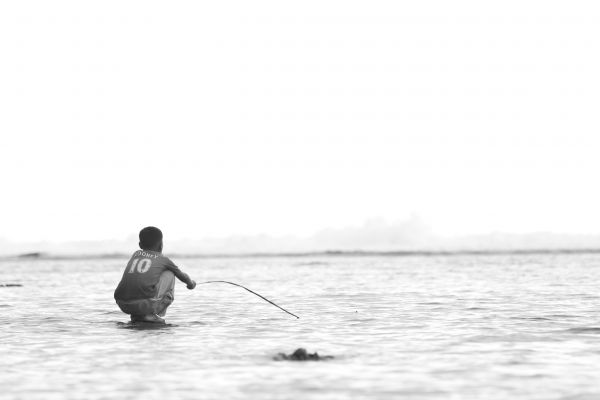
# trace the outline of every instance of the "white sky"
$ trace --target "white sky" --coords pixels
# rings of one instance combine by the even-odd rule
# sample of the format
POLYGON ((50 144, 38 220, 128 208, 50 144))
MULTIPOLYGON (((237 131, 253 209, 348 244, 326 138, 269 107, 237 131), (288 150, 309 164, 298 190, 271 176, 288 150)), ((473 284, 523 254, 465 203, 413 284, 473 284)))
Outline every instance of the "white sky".
POLYGON ((322 228, 356 225, 373 216, 397 221, 416 213, 441 234, 547 231, 581 233, 600 233, 600 156, 600 4, 596 1, 305 1, 301 2, 269 1, 156 2, 146 1, 13 1, 0 3, 0 172, 1 176, 0 237, 16 241, 123 238, 146 225, 158 225, 172 238, 241 234, 307 234, 322 228))

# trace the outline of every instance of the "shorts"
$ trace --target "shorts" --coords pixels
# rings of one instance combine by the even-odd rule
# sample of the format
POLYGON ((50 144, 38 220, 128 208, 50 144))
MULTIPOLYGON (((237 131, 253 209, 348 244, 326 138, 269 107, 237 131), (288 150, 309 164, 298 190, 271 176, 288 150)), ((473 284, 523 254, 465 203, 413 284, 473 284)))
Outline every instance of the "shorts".
POLYGON ((154 298, 130 300, 126 301, 120 300, 116 300, 119 307, 124 313, 134 315, 144 315, 155 314, 160 316, 164 316, 167 308, 174 300, 174 293, 175 275, 170 271, 165 271, 161 274, 157 287, 157 293, 154 298))

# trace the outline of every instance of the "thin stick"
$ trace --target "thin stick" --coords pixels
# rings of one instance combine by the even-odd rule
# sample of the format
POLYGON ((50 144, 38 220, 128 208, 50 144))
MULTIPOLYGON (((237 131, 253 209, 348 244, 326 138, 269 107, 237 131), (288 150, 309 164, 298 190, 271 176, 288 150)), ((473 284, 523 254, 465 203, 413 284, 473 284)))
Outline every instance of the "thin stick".
POLYGON ((217 281, 208 281, 199 283, 197 284, 218 283, 225 283, 240 287, 259 297, 289 314, 299 319, 300 318, 296 315, 288 311, 271 301, 259 294, 241 285, 232 282, 219 280, 215 280, 217 281))

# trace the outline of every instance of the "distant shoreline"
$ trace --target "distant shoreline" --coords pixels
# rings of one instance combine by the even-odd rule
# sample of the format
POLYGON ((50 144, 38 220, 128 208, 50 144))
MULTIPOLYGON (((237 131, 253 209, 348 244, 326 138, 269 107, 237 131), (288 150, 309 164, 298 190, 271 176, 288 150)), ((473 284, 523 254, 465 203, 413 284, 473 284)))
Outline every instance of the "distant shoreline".
MULTIPOLYGON (((585 248, 581 249, 566 248, 562 249, 508 249, 486 250, 394 250, 390 251, 344 250, 337 250, 306 252, 283 252, 279 253, 269 252, 241 253, 166 253, 170 258, 202 258, 206 259, 215 258, 219 259, 236 258, 276 258, 280 257, 295 258, 322 257, 405 257, 418 256, 425 257, 448 256, 459 256, 470 255, 474 256, 529 255, 592 254, 600 254, 600 248, 585 248)), ((130 257, 130 253, 90 254, 53 254, 39 252, 41 253, 30 253, 6 256, 0 256, 0 261, 48 260, 108 259, 121 259, 130 257)))

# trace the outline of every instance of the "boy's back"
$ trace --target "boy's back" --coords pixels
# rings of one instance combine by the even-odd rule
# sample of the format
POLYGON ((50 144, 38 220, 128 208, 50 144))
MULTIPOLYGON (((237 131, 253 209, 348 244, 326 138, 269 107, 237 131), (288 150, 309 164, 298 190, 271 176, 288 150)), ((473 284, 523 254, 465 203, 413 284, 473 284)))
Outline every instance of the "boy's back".
POLYGON ((125 301, 152 298, 156 297, 157 291, 157 287, 161 274, 168 269, 176 275, 181 274, 180 270, 170 259, 155 251, 145 250, 139 250, 134 252, 126 267, 121 280, 114 293, 115 300, 121 300, 125 301))

